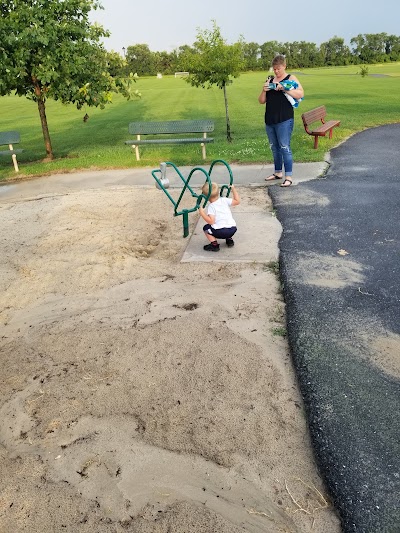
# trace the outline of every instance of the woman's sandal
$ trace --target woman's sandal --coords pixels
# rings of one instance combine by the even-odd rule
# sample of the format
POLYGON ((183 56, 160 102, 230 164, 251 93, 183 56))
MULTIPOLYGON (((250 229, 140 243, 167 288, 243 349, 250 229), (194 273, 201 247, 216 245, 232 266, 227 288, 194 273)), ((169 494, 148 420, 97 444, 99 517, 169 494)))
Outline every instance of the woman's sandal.
POLYGON ((285 178, 285 179, 281 185, 279 186, 282 187, 288 187, 292 185, 292 180, 287 178, 285 178), (287 183, 288 181, 288 185, 284 185, 287 183))
POLYGON ((265 182, 266 181, 278 180, 283 179, 283 176, 279 176, 274 173, 270 176, 265 178, 265 182))

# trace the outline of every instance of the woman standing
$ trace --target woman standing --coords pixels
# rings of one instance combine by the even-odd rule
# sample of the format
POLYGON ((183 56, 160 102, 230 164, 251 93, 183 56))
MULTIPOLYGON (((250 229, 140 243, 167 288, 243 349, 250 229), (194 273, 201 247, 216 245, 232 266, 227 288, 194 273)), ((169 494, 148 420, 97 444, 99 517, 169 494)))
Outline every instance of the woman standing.
POLYGON ((296 77, 286 73, 286 61, 284 55, 277 55, 272 62, 272 67, 274 72, 274 76, 270 76, 265 82, 261 93, 258 99, 260 104, 266 104, 265 117, 266 130, 274 161, 274 173, 264 180, 269 181, 283 178, 283 166, 285 171, 285 178, 280 187, 287 187, 292 185, 292 175, 293 159, 290 144, 294 121, 293 101, 298 101, 304 97, 304 92, 300 83, 296 77), (284 85, 293 87, 285 89, 284 85), (280 84, 288 81, 292 83, 280 84))

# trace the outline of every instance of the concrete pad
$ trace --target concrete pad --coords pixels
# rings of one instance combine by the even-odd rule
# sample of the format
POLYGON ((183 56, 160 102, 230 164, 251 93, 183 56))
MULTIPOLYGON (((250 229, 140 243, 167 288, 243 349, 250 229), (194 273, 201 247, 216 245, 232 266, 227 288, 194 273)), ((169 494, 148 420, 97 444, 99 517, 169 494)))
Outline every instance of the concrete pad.
POLYGON ((208 242, 205 237, 203 232, 204 220, 200 218, 184 252, 181 262, 216 262, 223 263, 227 262, 256 263, 266 263, 278 260, 279 254, 278 244, 282 230, 281 224, 271 213, 255 208, 247 207, 247 210, 235 211, 234 216, 237 224, 238 230, 234 238, 235 242, 235 246, 231 248, 227 247, 224 241, 220 240, 220 252, 207 252, 202 248, 208 242))

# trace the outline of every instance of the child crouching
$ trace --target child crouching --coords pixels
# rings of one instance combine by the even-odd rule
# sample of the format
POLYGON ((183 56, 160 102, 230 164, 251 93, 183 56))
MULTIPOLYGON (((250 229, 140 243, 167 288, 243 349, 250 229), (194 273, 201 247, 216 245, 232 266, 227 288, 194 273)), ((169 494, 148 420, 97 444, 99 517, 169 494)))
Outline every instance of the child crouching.
MULTIPOLYGON (((237 231, 236 223, 229 208, 240 204, 240 197, 234 185, 230 186, 234 198, 219 197, 219 184, 212 182, 211 193, 209 199, 209 203, 207 207, 207 214, 202 206, 199 209, 199 213, 206 223, 203 228, 205 235, 210 243, 204 246, 204 250, 209 251, 216 252, 220 249, 217 239, 225 239, 228 247, 234 246, 234 241, 232 237, 237 231)), ((207 182, 202 186, 202 193, 207 197, 209 190, 209 186, 207 182)))

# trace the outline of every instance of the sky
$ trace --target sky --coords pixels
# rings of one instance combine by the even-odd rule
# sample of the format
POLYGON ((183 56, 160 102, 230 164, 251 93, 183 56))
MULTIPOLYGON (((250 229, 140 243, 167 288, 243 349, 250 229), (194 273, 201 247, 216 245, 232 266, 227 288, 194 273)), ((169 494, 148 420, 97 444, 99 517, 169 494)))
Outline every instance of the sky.
POLYGON ((370 3, 365 0, 335 0, 328 2, 321 0, 305 0, 301 2, 262 0, 100 0, 104 10, 91 12, 90 21, 99 23, 111 32, 111 37, 104 40, 104 44, 107 50, 123 53, 122 49, 135 44, 148 44, 151 51, 165 51, 170 52, 181 45, 191 45, 195 42, 198 29, 212 29, 212 19, 217 23, 223 36, 229 44, 235 42, 242 36, 246 42, 255 42, 259 44, 274 40, 280 42, 306 41, 319 45, 335 36, 343 38, 346 44, 350 46, 350 39, 360 34, 373 33, 383 33, 400 36, 400 0, 381 0, 370 3))

